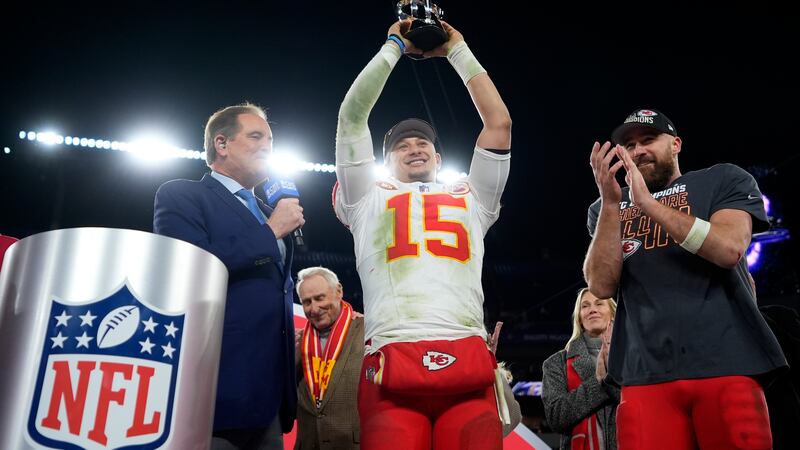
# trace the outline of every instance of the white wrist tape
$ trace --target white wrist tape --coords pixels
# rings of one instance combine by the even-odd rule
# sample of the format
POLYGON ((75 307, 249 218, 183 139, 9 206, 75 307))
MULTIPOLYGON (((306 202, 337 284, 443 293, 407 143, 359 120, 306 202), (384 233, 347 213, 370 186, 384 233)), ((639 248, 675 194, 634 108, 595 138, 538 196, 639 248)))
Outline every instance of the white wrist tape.
POLYGON ((684 241, 679 245, 692 254, 696 254, 705 240, 710 230, 710 222, 695 217, 695 220, 691 228, 684 241))
POLYGON ((477 60, 467 45, 465 41, 460 41, 449 50, 447 57, 450 63, 462 79, 465 85, 475 76, 486 71, 477 60))
POLYGON ((387 41, 380 49, 379 53, 389 65, 391 69, 394 68, 396 64, 402 55, 402 54, 398 46, 387 41))

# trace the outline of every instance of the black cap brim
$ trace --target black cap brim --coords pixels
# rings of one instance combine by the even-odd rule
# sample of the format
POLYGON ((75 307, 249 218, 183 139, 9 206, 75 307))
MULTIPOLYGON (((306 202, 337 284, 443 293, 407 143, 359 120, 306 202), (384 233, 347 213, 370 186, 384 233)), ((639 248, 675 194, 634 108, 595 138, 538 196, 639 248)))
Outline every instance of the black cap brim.
MULTIPOLYGON (((612 133, 611 137, 614 144, 624 145, 624 142, 622 141, 626 134, 635 129, 644 128, 652 129, 653 130, 660 134, 665 133, 664 131, 657 127, 642 123, 630 122, 629 123, 625 123, 616 128, 612 133)), ((665 134, 671 134, 670 132, 665 134)))

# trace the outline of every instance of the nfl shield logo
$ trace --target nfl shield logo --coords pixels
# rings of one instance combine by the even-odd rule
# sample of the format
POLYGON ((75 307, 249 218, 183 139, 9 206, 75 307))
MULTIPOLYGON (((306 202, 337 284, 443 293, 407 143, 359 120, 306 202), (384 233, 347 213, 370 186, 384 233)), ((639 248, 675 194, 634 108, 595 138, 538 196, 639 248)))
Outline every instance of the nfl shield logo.
POLYGON ((53 299, 47 318, 48 322, 28 422, 28 436, 35 444, 62 449, 154 449, 164 444, 169 436, 180 356, 185 314, 170 314, 156 310, 136 298, 126 285, 109 297, 87 303, 77 304, 53 299))

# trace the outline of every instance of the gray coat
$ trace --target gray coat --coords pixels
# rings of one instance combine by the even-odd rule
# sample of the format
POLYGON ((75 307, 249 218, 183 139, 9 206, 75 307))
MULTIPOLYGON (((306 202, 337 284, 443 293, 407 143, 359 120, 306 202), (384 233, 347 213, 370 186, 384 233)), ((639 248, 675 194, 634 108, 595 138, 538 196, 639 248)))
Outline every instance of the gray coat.
POLYGON ((586 346, 585 341, 581 338, 571 343, 569 351, 562 350, 549 357, 543 364, 543 374, 542 397, 546 418, 550 428, 562 434, 561 450, 569 450, 572 428, 581 420, 593 412, 598 412, 598 420, 603 431, 606 450, 613 450, 617 448, 616 435, 616 409, 619 402, 619 389, 604 383, 598 382, 595 376, 596 368, 586 346), (566 360, 577 355, 574 366, 583 383, 574 391, 570 392, 567 386, 566 360))

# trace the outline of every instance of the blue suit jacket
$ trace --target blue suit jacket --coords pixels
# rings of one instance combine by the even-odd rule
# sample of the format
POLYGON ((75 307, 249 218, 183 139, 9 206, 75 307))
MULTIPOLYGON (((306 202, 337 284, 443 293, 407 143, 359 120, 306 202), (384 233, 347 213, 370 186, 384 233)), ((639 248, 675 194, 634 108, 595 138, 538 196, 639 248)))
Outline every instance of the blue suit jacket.
MULTIPOLYGON (((296 393, 294 379, 293 282, 291 276, 292 242, 286 237, 287 257, 282 263, 276 238, 269 226, 260 224, 250 211, 218 181, 206 174, 201 181, 175 180, 163 184, 156 193, 154 212, 154 232, 183 240, 203 248, 221 259, 229 271, 229 276, 213 430, 218 430, 268 426, 279 412, 284 433, 291 429, 296 412, 296 393)), ((268 217, 272 210, 259 201, 262 209, 268 217)))

